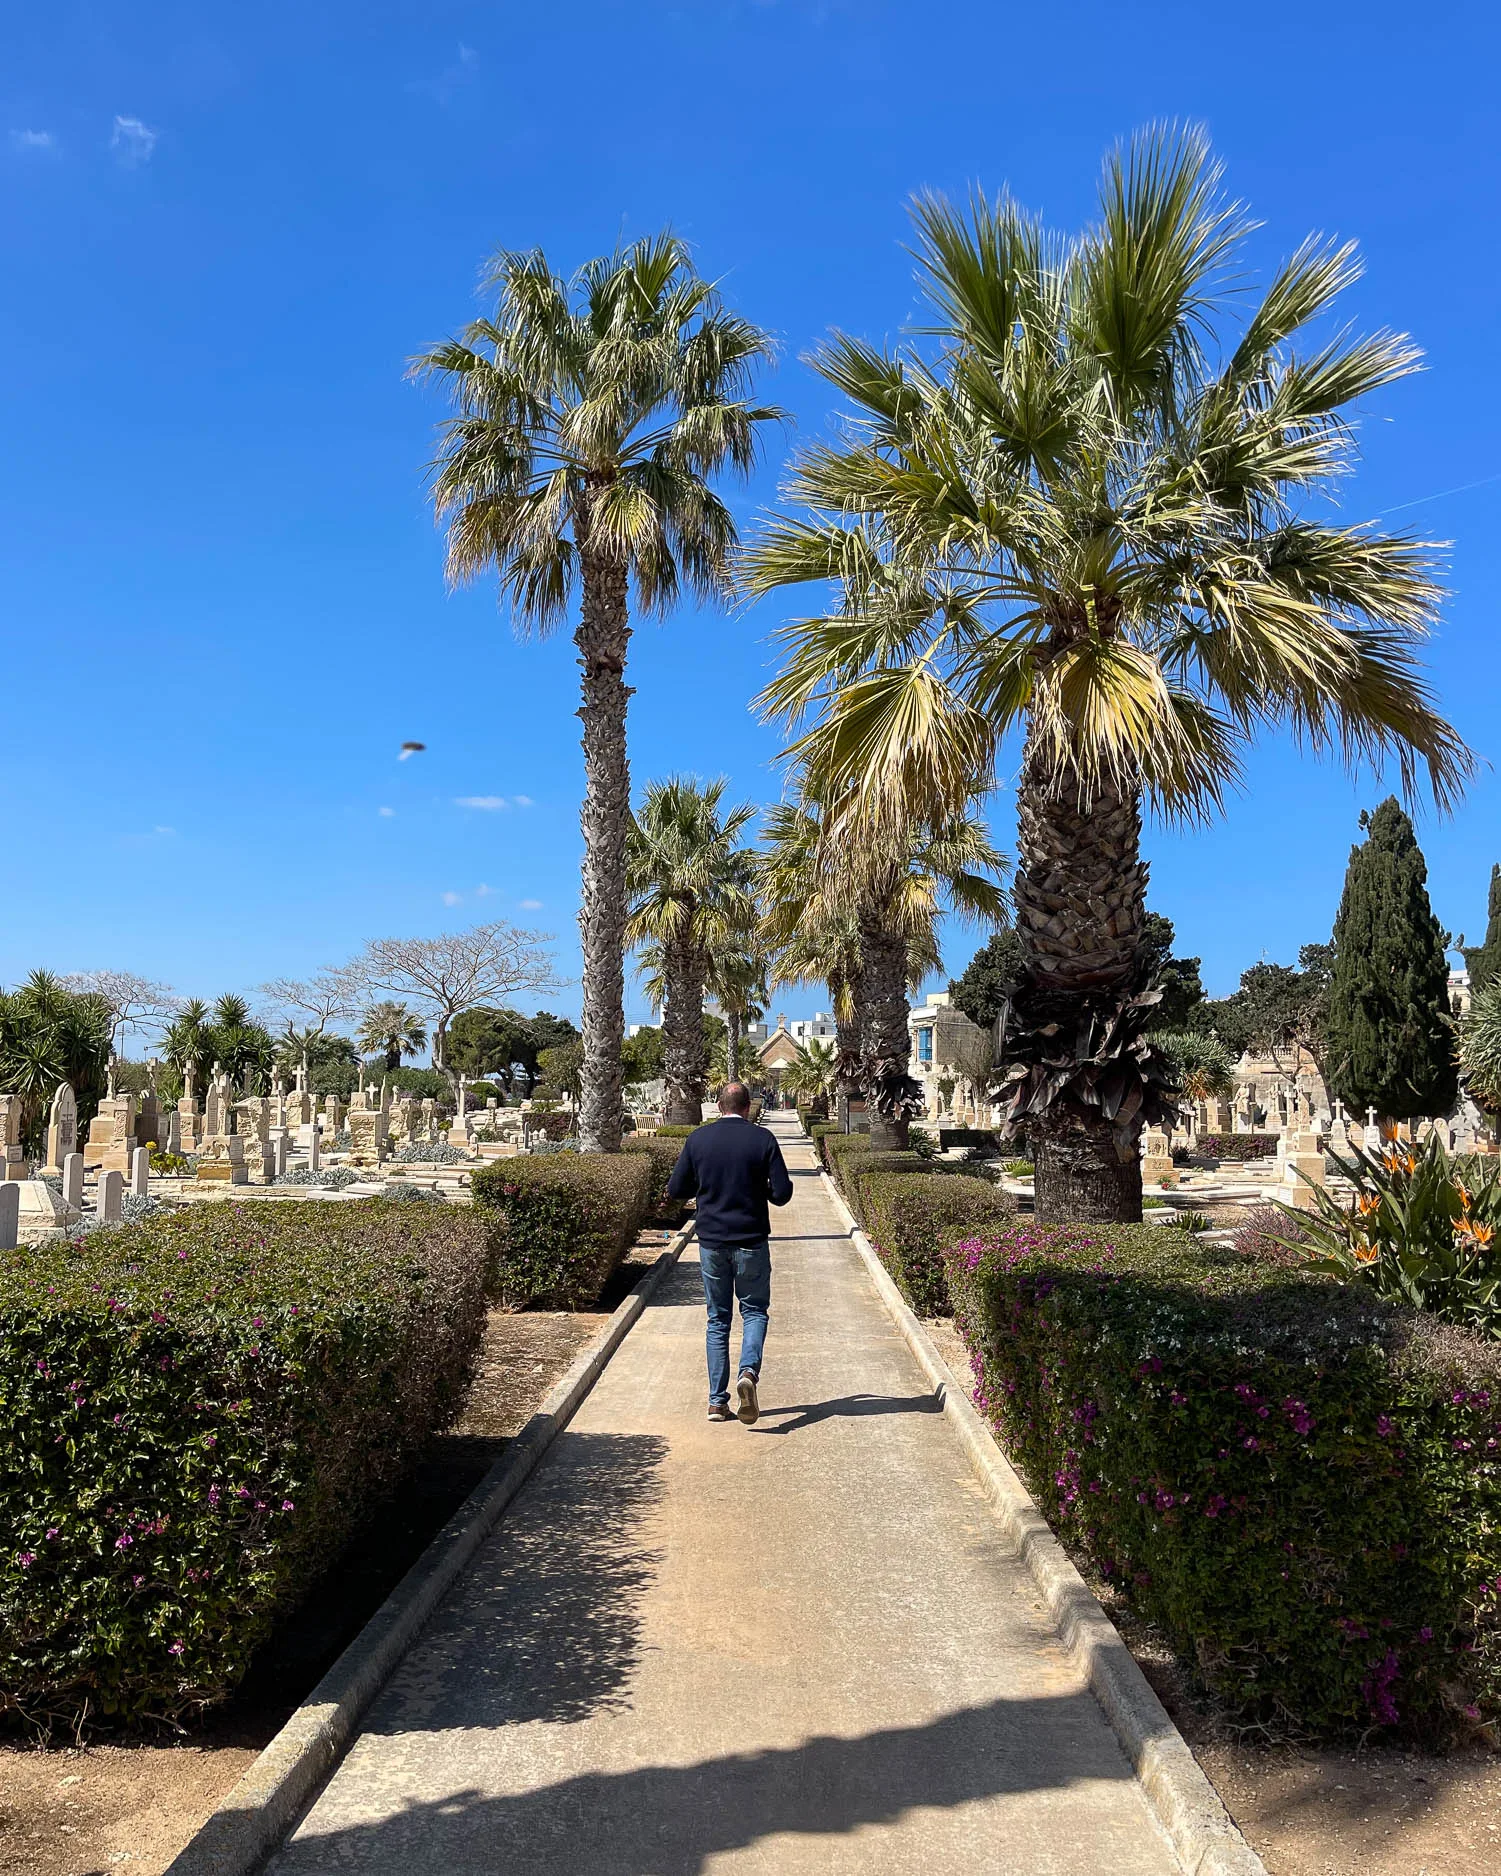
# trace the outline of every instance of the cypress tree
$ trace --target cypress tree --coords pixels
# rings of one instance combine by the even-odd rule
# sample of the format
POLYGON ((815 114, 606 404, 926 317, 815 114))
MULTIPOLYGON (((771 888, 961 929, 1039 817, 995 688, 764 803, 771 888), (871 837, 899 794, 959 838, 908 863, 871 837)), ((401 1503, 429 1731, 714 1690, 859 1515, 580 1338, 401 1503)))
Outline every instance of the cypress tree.
POLYGON ((1488 921, 1484 944, 1480 947, 1463 947, 1463 953, 1471 978, 1471 992, 1480 990, 1501 978, 1501 864, 1493 866, 1488 898, 1488 921))
POLYGON ((1359 1118, 1371 1106, 1384 1118, 1399 1119, 1448 1114, 1458 1094, 1453 1025, 1449 1018, 1445 934, 1433 914, 1426 887, 1426 864, 1410 821, 1393 797, 1361 816, 1367 840, 1352 849, 1334 934, 1335 956, 1328 1011, 1328 1058, 1333 1089, 1359 1118))

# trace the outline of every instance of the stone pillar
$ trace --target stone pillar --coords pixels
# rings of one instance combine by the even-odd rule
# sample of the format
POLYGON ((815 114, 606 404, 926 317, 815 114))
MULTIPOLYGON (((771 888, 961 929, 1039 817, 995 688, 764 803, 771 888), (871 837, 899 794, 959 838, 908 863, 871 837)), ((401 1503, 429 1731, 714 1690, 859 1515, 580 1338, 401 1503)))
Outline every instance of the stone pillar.
POLYGON ((81 1212, 84 1187, 84 1163, 82 1154, 76 1151, 65 1156, 61 1171, 63 1201, 76 1213, 81 1212))
POLYGON ((272 1127, 270 1138, 273 1177, 279 1179, 286 1173, 289 1148, 289 1135, 285 1126, 272 1127))
POLYGON ((150 1149, 141 1145, 133 1151, 131 1158, 131 1167, 130 1190, 135 1196, 146 1197, 149 1191, 150 1161, 150 1149))
POLYGON ((0 1250, 8 1250, 16 1248, 18 1240, 20 1193, 20 1186, 18 1181, 7 1181, 0 1185, 0 1250))
POLYGON ((311 1126, 311 1131, 308 1146, 308 1171, 317 1172, 320 1168, 320 1130, 318 1122, 315 1118, 311 1126))
POLYGON ((181 1134, 181 1118, 178 1110, 174 1108, 168 1111, 166 1150, 171 1155, 180 1155, 182 1151, 181 1134))
POLYGON ((124 1189, 124 1176, 118 1169, 109 1169, 100 1173, 97 1204, 99 1218, 105 1223, 119 1222, 122 1216, 124 1189))
POLYGON ((0 1180, 8 1181, 24 1179, 27 1175, 28 1169, 20 1141, 21 1095, 0 1095, 0 1180))
POLYGON ((1160 1128, 1148 1128, 1144 1136, 1145 1155, 1142 1168, 1143 1185, 1177 1186, 1177 1177, 1172 1161, 1168 1137, 1160 1128))

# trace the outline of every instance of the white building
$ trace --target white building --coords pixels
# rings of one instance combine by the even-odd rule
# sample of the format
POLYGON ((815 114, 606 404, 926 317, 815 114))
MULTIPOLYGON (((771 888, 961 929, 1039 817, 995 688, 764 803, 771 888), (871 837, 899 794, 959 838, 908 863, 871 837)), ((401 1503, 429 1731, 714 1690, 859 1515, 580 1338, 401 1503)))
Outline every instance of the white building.
POLYGON ((960 1010, 953 1006, 948 992, 932 992, 924 1005, 910 1011, 908 1021, 911 1042, 909 1072, 922 1086, 928 1118, 952 1115, 970 1124, 989 1125, 988 1079, 993 1055, 992 1038, 960 1010))

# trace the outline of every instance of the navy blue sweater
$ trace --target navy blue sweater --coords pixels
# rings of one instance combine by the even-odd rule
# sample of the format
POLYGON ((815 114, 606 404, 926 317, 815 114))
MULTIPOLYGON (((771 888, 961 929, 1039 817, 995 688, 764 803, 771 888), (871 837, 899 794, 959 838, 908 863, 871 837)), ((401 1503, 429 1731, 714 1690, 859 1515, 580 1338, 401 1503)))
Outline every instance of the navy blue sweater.
POLYGON ((760 1242, 770 1236, 768 1202, 782 1207, 792 1198, 793 1187, 777 1141, 769 1131, 739 1116, 728 1115, 697 1128, 686 1140, 667 1188, 668 1196, 681 1200, 696 1196, 699 1240, 710 1244, 735 1245, 760 1242))

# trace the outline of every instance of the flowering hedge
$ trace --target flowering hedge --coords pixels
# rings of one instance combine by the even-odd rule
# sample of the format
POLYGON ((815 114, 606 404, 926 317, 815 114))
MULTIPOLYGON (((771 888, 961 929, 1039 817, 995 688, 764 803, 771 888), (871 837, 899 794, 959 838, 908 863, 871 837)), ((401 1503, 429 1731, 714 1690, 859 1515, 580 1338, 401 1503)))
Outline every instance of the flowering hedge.
POLYGON ((93 1716, 175 1718, 197 1711, 232 1689, 276 1619, 300 1598, 431 1434, 458 1409, 482 1328, 486 1235, 477 1220, 449 1207, 269 1202, 205 1205, 0 1255, 0 1707, 38 1726, 77 1726, 93 1716))
POLYGON ((1456 1723, 1501 1732, 1501 1348, 1327 1277, 1199 1245, 1186 1234, 1133 1227, 1046 1227, 1027 1222, 950 1248, 945 1261, 958 1324, 970 1349, 980 1404, 1060 1534, 1130 1595, 1220 1696, 1251 1716, 1319 1733, 1456 1723))
POLYGON ((861 1222, 877 1253, 911 1308, 920 1316, 948 1315, 951 1308, 944 1267, 944 1251, 959 1240, 1004 1229, 1017 1212, 1013 1198, 988 1180, 925 1169, 886 1169, 879 1161, 899 1158, 893 1154, 857 1161, 853 1179, 859 1190, 861 1222))
POLYGON ((654 1166, 644 1153, 632 1151, 615 1154, 573 1153, 503 1159, 477 1171, 471 1180, 474 1205, 491 1229, 491 1294, 511 1308, 540 1302, 554 1307, 575 1308, 593 1303, 611 1272, 633 1244, 649 1210, 654 1166))
POLYGON ((1249 1133, 1220 1133, 1216 1134, 1200 1134, 1197 1138, 1195 1151, 1203 1156, 1220 1160, 1243 1161, 1275 1155, 1279 1139, 1276 1135, 1249 1133))
POLYGON ((686 1205, 666 1197, 666 1187, 682 1150, 682 1142, 674 1138, 664 1140, 658 1136, 643 1135, 638 1137, 626 1137, 622 1143, 622 1150, 639 1154, 645 1157, 651 1169, 648 1197, 648 1217, 660 1224, 675 1225, 686 1216, 686 1205))

